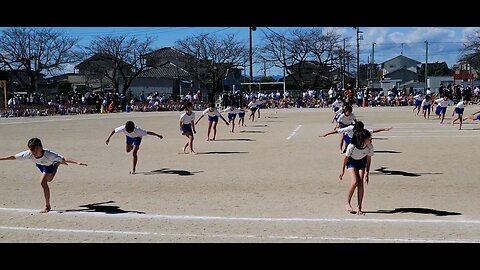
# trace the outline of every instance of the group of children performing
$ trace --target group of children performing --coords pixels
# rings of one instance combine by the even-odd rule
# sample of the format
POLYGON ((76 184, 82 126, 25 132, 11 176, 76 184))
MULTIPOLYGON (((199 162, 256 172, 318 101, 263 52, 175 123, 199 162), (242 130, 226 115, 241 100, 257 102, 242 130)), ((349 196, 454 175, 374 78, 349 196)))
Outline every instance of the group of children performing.
MULTIPOLYGON (((332 122, 337 121, 333 131, 325 133, 322 137, 340 133, 340 152, 345 155, 342 159, 342 165, 339 179, 342 180, 347 168, 351 178, 345 205, 348 212, 363 216, 362 207, 364 192, 364 182, 368 184, 372 156, 374 155, 374 147, 372 143, 372 133, 392 130, 392 128, 366 129, 363 122, 357 121, 351 105, 345 104, 338 98, 333 104, 334 117, 332 122), (357 190, 357 208, 354 212, 351 201, 356 188, 357 190)), ((41 210, 41 214, 51 211, 49 182, 53 181, 60 164, 68 165, 70 163, 86 166, 83 162, 63 156, 43 147, 42 142, 37 138, 33 138, 28 141, 28 150, 19 153, 11 156, 0 157, 0 160, 30 159, 34 162, 41 173, 40 182, 43 190, 45 201, 45 207, 41 210)), ((190 153, 195 154, 193 146, 196 124, 207 114, 208 122, 207 141, 216 139, 216 127, 220 117, 227 125, 231 125, 231 132, 234 132, 236 115, 239 115, 238 126, 244 126, 244 118, 247 110, 245 105, 240 108, 231 106, 222 111, 228 113, 228 122, 215 107, 213 103, 208 107, 196 121, 192 103, 188 102, 185 106, 184 111, 181 115, 179 121, 180 134, 186 136, 187 140, 182 149, 185 154, 189 147, 190 153), (213 136, 210 140, 210 133, 213 128, 213 136)), ((136 168, 139 148, 143 137, 151 134, 163 140, 163 136, 136 126, 134 122, 128 121, 125 125, 115 128, 109 135, 105 143, 108 145, 112 136, 117 133, 124 133, 126 140, 126 153, 132 152, 133 160, 131 174, 136 174, 136 168)), ((251 113, 249 119, 254 120, 256 111, 260 115, 259 108, 260 102, 254 98, 248 105, 251 113)), ((430 112, 429 102, 430 98, 428 96, 416 103, 417 115, 419 110, 418 103, 422 108, 425 114, 430 112)), ((445 97, 436 101, 443 120, 449 98, 445 97)), ((460 119, 460 126, 463 121, 463 110, 467 102, 463 101, 457 104, 455 111, 459 116, 452 123, 460 119)), ((480 120, 480 110, 467 118, 480 120)), ((423 97, 419 94, 418 100, 423 97)))
MULTIPOLYGON (((49 182, 53 181, 60 164, 68 165, 68 163, 74 163, 80 165, 87 166, 87 164, 74 159, 65 157, 53 151, 44 148, 40 139, 36 138, 31 138, 27 144, 28 150, 19 153, 15 155, 0 157, 0 160, 16 160, 29 159, 33 161, 41 172, 40 181, 43 190, 45 201, 45 206, 40 213, 46 213, 51 210, 49 182)), ((188 147, 191 154, 196 154, 193 148, 194 134, 196 131, 195 126, 206 114, 208 117, 208 124, 207 141, 216 139, 216 126, 220 117, 227 125, 231 125, 231 132, 234 132, 235 122, 237 114, 239 115, 238 126, 245 126, 244 119, 247 110, 245 105, 240 108, 232 106, 222 111, 228 113, 228 122, 215 107, 214 103, 210 104, 209 108, 205 109, 200 117, 195 122, 195 114, 193 111, 193 104, 189 101, 185 106, 185 111, 180 117, 179 121, 181 134, 187 137, 187 141, 182 149, 185 154, 188 147), (213 138, 210 140, 210 134, 213 127, 213 138)), ((117 133, 123 133, 126 138, 126 153, 132 152, 132 169, 129 173, 133 175, 136 174, 136 168, 138 160, 138 152, 143 137, 150 135, 163 139, 163 136, 152 131, 148 131, 135 125, 133 121, 127 121, 126 124, 116 128, 110 133, 105 143, 108 145, 112 136, 117 133)), ((260 117, 259 105, 262 103, 254 99, 247 105, 251 112, 249 119, 253 122, 255 117, 255 112, 258 112, 258 117, 260 117)))
MULTIPOLYGON (((415 105, 413 109, 413 112, 417 111, 416 115, 419 115, 421 108, 425 119, 429 119, 430 115, 430 111, 433 110, 433 106, 436 106, 435 113, 441 121, 440 123, 443 124, 447 108, 449 103, 449 99, 446 95, 433 101, 431 95, 425 95, 425 97, 421 91, 418 95, 414 96, 415 100, 415 105)), ((456 121, 459 121, 459 130, 461 130, 463 122, 467 119, 476 120, 480 120, 480 111, 474 113, 467 117, 463 117, 465 107, 468 103, 468 100, 461 100, 455 105, 455 109, 452 113, 452 118, 457 114, 456 118, 452 120, 451 124, 454 125, 456 121)))
POLYGON ((328 132, 320 137, 324 137, 339 133, 340 135, 340 153, 345 154, 342 160, 342 168, 338 179, 342 180, 345 173, 346 168, 351 176, 351 182, 347 194, 345 206, 348 212, 363 216, 362 206, 364 194, 364 181, 367 185, 369 181, 369 174, 371 163, 371 159, 374 154, 374 147, 372 143, 372 133, 392 130, 392 128, 366 129, 363 122, 357 121, 351 105, 345 103, 339 98, 332 104, 335 115, 331 123, 337 121, 333 131, 328 132), (351 201, 356 188, 357 190, 357 208, 354 212, 351 201))

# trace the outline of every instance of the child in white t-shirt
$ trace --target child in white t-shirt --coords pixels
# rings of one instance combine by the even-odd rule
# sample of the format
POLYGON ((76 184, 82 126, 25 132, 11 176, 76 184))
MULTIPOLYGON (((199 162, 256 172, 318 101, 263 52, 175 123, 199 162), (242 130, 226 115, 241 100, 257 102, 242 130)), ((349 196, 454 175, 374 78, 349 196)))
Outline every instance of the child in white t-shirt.
POLYGON ((348 212, 352 212, 351 199, 356 188, 358 188, 357 193, 358 202, 357 215, 363 215, 362 206, 364 191, 363 181, 368 184, 369 180, 369 173, 371 162, 371 158, 374 154, 374 148, 371 142, 371 133, 366 129, 354 133, 351 144, 348 145, 343 161, 341 174, 338 179, 342 180, 345 172, 345 167, 347 167, 351 177, 351 183, 347 195, 347 201, 345 206, 348 212))
POLYGON ((40 178, 41 185, 43 190, 45 201, 45 208, 40 213, 46 213, 51 210, 50 197, 50 190, 47 182, 53 181, 57 171, 59 164, 69 165, 66 163, 74 163, 79 165, 88 166, 85 163, 69 158, 64 157, 48 149, 44 149, 41 140, 37 138, 33 138, 28 141, 27 147, 28 145, 29 150, 24 151, 12 156, 0 157, 0 160, 16 160, 29 159, 36 163, 37 168, 41 171, 42 174, 40 178))
POLYGON ((118 127, 114 129, 106 140, 106 144, 108 145, 111 137, 116 133, 120 133, 121 132, 125 134, 126 138, 126 151, 127 153, 132 151, 133 159, 133 166, 132 171, 129 172, 133 175, 136 174, 136 167, 138 159, 138 155, 137 154, 143 137, 148 135, 152 135, 156 136, 161 139, 163 139, 163 135, 158 135, 157 133, 145 130, 141 128, 135 126, 134 122, 128 120, 125 125, 118 127))

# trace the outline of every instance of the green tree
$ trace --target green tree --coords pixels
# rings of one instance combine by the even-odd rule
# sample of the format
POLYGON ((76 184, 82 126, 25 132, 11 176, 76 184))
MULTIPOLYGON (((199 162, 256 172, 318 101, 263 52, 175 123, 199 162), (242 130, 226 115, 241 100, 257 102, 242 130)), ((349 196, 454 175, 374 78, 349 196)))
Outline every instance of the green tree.
MULTIPOLYGON (((453 76, 453 70, 449 68, 446 62, 436 62, 434 63, 429 63, 427 67, 427 75, 430 76, 453 76)), ((422 64, 420 68, 416 69, 419 76, 419 80, 420 82, 425 81, 425 64, 422 64)))

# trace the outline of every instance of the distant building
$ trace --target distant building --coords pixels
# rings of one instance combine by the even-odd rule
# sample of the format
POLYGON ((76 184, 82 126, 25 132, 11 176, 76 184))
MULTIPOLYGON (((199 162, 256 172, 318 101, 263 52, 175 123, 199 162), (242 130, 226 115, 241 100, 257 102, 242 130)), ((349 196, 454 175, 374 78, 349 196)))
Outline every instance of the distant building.
POLYGON ((417 71, 418 65, 422 63, 415 60, 401 55, 386 61, 381 64, 382 80, 394 80, 400 84, 402 84, 411 81, 418 81, 418 76, 417 71))

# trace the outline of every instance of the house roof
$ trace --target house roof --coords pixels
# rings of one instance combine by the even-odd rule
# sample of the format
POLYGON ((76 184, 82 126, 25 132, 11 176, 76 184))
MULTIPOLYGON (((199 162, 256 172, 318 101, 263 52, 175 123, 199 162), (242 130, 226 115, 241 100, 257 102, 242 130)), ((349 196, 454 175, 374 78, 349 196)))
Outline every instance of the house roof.
POLYGON ((138 77, 141 78, 167 78, 188 77, 189 73, 184 69, 170 62, 169 62, 157 67, 149 69, 141 73, 138 77))
POLYGON ((418 61, 407 57, 403 55, 398 55, 400 56, 397 56, 382 63, 383 64, 387 63, 388 62, 392 61, 398 58, 402 58, 408 61, 415 62, 416 64, 420 64, 422 63, 418 61))
MULTIPOLYGON (((114 59, 114 57, 110 55, 102 53, 97 53, 75 66, 75 69, 82 69, 91 67, 93 63, 97 66, 101 66, 109 68, 110 68, 114 65, 112 63, 114 59)), ((125 66, 129 66, 129 64, 123 61, 122 61, 125 66)))
POLYGON ((392 74, 401 73, 411 73, 418 76, 418 73, 416 72, 414 72, 405 68, 400 68, 402 69, 398 69, 392 72, 385 74, 384 77, 388 78, 390 74, 391 77, 392 74))
POLYGON ((179 50, 172 47, 165 47, 160 49, 159 49, 149 53, 144 55, 144 57, 148 58, 152 57, 159 58, 174 58, 178 56, 183 57, 187 57, 194 58, 192 55, 185 53, 179 50))

